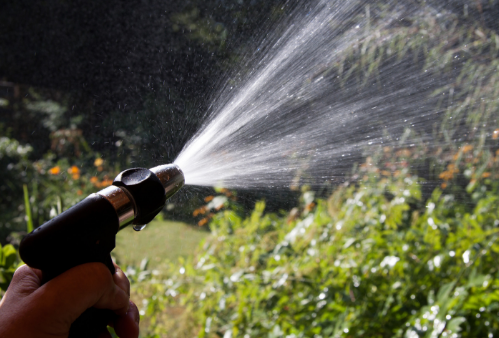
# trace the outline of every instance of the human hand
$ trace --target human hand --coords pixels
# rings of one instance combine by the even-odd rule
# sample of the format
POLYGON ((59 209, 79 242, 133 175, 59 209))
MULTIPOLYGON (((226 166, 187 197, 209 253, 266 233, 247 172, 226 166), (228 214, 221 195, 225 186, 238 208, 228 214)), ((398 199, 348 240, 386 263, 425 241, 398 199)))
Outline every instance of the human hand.
MULTIPOLYGON (((113 310, 117 316, 112 325, 120 338, 137 338, 139 333, 139 314, 136 305, 129 300, 130 286, 128 279, 120 268, 115 264, 116 272, 113 276, 103 263, 88 263, 72 268, 41 286, 42 272, 24 265, 17 269, 10 285, 0 303, 0 337, 5 338, 17 337, 56 338, 67 338, 71 324, 87 309, 91 307, 113 310)), ((111 337, 106 328, 97 338, 111 337)))

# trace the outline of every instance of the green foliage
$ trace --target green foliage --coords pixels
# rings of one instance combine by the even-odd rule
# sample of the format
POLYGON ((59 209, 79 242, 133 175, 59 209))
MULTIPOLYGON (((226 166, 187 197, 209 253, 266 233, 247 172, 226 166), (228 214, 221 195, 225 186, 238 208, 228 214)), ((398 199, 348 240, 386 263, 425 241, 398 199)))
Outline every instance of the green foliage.
POLYGON ((212 18, 201 18, 199 9, 195 7, 192 10, 181 13, 176 13, 172 15, 173 31, 178 32, 181 28, 189 31, 188 38, 199 43, 205 44, 209 49, 215 51, 223 47, 227 38, 228 31, 223 25, 223 24, 215 22, 212 18))
POLYGON ((499 285, 497 263, 499 256, 499 209, 497 184, 489 185, 481 179, 476 187, 482 193, 474 198, 463 199, 453 190, 436 188, 427 200, 423 199, 421 187, 425 182, 404 168, 385 178, 371 161, 358 169, 366 175, 356 182, 341 186, 327 200, 314 198, 313 192, 304 192, 301 206, 284 215, 265 214, 265 202, 258 202, 252 214, 245 218, 230 208, 219 211, 211 219, 212 235, 204 242, 194 257, 173 266, 165 274, 137 284, 135 289, 147 296, 143 313, 148 326, 144 335, 150 337, 162 336, 237 337, 343 337, 355 336, 378 337, 473 337, 499 333, 499 321, 496 315, 499 304, 499 285))
POLYGON ((19 260, 17 252, 13 245, 8 244, 3 247, 0 244, 0 297, 7 288, 12 278, 15 271, 19 264, 19 260))

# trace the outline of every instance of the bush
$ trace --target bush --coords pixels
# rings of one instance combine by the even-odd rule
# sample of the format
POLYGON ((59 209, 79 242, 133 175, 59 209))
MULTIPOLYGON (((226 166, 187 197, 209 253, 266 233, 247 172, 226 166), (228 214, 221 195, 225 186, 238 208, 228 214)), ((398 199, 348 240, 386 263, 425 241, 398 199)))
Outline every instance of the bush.
MULTIPOLYGON (((411 166, 406 163, 416 151, 400 150, 389 162, 390 152, 385 152, 377 162, 370 158, 353 176, 358 178, 339 187, 327 200, 315 199, 312 191, 304 192, 301 206, 284 215, 265 214, 265 202, 259 202, 250 216, 245 218, 230 206, 214 214, 209 222, 212 233, 193 258, 171 266, 170 270, 149 280, 134 285, 136 292, 145 297, 143 313, 146 323, 145 336, 193 337, 352 337, 484 337, 498 333, 499 285, 497 265, 499 246, 497 242, 499 221, 498 184, 482 173, 470 183, 460 184, 445 168, 441 187, 436 187, 427 199, 423 198, 421 187, 427 182, 408 171, 411 166)), ((466 162, 456 154, 453 175, 466 168, 466 162)), ((498 158, 493 156, 485 167, 494 166, 498 158)))

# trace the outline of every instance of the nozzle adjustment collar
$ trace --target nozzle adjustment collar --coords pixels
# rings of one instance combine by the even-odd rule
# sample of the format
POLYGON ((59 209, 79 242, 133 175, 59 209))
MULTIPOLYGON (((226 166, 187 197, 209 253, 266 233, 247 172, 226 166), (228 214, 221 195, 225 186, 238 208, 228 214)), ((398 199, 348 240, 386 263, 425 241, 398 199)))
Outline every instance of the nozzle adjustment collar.
POLYGON ((111 185, 98 192, 97 194, 105 198, 111 203, 117 214, 120 228, 125 226, 129 224, 134 220, 135 216, 135 203, 129 192, 124 189, 111 185))
POLYGON ((114 180, 113 185, 123 189, 130 194, 135 204, 136 215, 133 224, 138 225, 143 225, 149 223, 162 209, 166 201, 166 197, 165 190, 161 181, 151 170, 144 168, 132 168, 121 172, 114 180))

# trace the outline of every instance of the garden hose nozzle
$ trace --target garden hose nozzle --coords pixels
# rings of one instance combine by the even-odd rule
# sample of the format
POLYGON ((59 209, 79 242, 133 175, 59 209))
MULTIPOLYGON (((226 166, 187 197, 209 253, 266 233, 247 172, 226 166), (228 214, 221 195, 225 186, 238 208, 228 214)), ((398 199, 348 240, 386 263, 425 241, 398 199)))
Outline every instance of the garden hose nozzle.
MULTIPOLYGON (((28 266, 42 270, 44 283, 77 265, 93 262, 103 262, 114 275, 115 270, 110 253, 115 247, 117 231, 132 223, 135 230, 140 230, 160 212, 168 199, 181 189, 185 181, 181 170, 176 164, 166 164, 149 169, 137 168, 125 170, 116 177, 111 186, 89 196, 77 204, 34 230, 21 241, 19 251, 21 258, 28 266)), ((99 333, 109 320, 109 314, 104 314, 102 310, 92 309, 88 310, 71 326, 70 338, 94 336, 99 333)))

